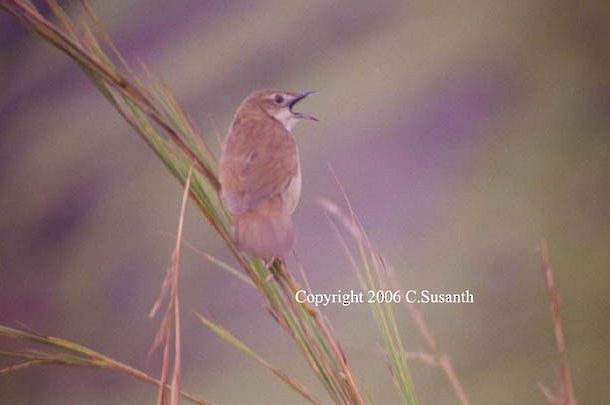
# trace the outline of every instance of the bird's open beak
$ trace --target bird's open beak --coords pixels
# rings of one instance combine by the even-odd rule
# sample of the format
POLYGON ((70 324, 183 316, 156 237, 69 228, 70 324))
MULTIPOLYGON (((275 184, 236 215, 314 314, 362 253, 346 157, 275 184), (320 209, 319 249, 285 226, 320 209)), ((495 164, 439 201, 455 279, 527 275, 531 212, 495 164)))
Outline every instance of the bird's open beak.
POLYGON ((315 117, 304 113, 296 112, 292 111, 292 108, 300 101, 310 95, 314 93, 313 91, 306 91, 298 94, 290 101, 289 106, 291 112, 296 118, 303 119, 311 120, 316 121, 320 121, 315 117))

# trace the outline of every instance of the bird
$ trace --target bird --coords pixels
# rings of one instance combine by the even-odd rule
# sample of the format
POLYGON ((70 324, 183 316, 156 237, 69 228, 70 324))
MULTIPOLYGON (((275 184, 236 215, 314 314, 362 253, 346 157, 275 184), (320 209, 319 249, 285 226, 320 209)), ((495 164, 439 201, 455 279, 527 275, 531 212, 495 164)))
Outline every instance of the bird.
POLYGON ((223 144, 219 167, 220 194, 222 203, 233 219, 232 230, 237 249, 254 257, 263 259, 282 256, 291 250, 295 237, 292 215, 296 208, 300 199, 302 182, 298 150, 296 142, 291 132, 298 121, 303 120, 319 121, 313 116, 292 110, 296 104, 310 95, 313 91, 293 92, 277 89, 264 89, 253 92, 245 98, 236 111, 223 144))

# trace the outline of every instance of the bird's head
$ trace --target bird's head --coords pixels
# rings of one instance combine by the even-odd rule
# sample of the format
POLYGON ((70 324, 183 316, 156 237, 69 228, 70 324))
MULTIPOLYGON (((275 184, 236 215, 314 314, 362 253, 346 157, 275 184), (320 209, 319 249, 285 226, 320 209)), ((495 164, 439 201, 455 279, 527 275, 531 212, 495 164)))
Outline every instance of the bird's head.
POLYGON ((298 93, 275 89, 265 89, 254 92, 246 99, 246 103, 250 103, 255 104, 263 110, 266 114, 280 122, 289 132, 300 119, 304 119, 317 121, 317 118, 307 114, 293 111, 294 105, 314 92, 308 91, 298 93))

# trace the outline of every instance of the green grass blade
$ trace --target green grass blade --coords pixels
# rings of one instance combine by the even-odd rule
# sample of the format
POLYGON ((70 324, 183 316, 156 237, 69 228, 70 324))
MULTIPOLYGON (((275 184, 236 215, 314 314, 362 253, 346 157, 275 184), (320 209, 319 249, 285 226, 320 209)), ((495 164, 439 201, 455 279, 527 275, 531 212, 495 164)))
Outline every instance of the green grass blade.
POLYGON ((196 311, 195 314, 200 321, 220 337, 243 353, 255 360, 260 364, 301 395, 310 402, 314 404, 321 404, 321 402, 312 395, 308 391, 303 385, 297 382, 286 374, 286 373, 272 365, 256 353, 227 330, 219 325, 211 321, 196 311))

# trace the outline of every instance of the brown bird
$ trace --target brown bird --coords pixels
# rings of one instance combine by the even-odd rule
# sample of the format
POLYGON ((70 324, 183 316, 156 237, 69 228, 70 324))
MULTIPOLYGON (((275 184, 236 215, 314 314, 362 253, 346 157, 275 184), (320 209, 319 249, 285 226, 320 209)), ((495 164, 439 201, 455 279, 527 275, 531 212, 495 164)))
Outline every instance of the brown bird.
POLYGON ((220 164, 221 197, 224 205, 233 217, 233 229, 238 248, 242 251, 259 258, 282 255, 290 250, 294 242, 294 231, 291 216, 299 202, 302 184, 298 152, 296 143, 290 132, 299 119, 318 120, 307 114, 292 111, 294 105, 313 92, 296 93, 275 89, 265 89, 251 93, 239 106, 235 114, 224 144, 220 164))

